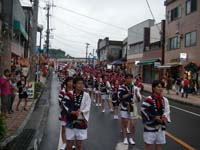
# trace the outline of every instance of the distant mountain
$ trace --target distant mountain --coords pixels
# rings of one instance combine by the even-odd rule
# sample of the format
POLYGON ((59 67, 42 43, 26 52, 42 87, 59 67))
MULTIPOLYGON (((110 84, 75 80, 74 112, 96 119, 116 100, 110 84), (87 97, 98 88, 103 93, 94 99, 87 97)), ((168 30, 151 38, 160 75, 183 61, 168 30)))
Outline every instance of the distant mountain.
POLYGON ((49 52, 49 58, 57 59, 60 58, 74 58, 68 54, 66 55, 65 51, 64 51, 60 49, 50 49, 49 52))

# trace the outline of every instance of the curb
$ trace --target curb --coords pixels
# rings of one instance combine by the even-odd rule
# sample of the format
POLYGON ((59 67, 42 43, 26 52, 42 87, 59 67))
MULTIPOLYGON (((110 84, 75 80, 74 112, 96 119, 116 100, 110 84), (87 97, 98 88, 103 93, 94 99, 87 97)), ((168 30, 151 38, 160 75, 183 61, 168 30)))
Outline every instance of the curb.
MULTIPOLYGON (((35 100, 34 101, 29 112, 28 113, 28 114, 25 119, 20 126, 13 135, 10 136, 4 139, 5 140, 1 143, 0 144, 0 149, 4 147, 18 136, 21 134, 24 128, 31 116, 36 107, 37 104, 40 99, 41 96, 44 90, 44 85, 43 85, 40 93, 37 99, 35 100)), ((46 82, 45 83, 46 85, 46 82)))
MULTIPOLYGON (((200 105, 198 104, 194 104, 183 100, 175 99, 171 97, 164 95, 164 97, 168 98, 168 99, 179 103, 188 105, 193 106, 199 108, 200 108, 200 105)), ((150 93, 152 93, 146 90, 144 90, 144 92, 150 93)))
MULTIPOLYGON (((39 147, 41 143, 45 132, 45 128, 47 123, 47 120, 49 112, 49 102, 48 100, 46 105, 44 105, 44 110, 42 118, 40 122, 40 124, 32 140, 32 141, 29 146, 27 150, 38 150, 39 147)), ((48 80, 51 79, 52 79, 52 74, 50 74, 47 79, 45 83, 46 86, 49 81, 48 80)), ((51 93, 49 92, 48 98, 52 97, 51 96, 51 93)), ((51 83, 50 85, 50 90, 51 88, 51 83)))

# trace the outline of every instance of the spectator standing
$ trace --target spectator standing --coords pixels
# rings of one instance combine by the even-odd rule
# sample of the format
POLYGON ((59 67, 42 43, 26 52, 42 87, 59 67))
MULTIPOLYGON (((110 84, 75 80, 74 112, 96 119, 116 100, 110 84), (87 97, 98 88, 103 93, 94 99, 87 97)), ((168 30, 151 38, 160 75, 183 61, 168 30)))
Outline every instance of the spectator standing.
POLYGON ((170 94, 170 89, 172 89, 172 80, 170 76, 168 76, 167 81, 166 87, 167 93, 168 94, 170 94))
POLYGON ((1 96, 1 111, 4 116, 7 116, 7 113, 10 113, 12 112, 9 112, 10 102, 10 79, 9 75, 10 77, 10 72, 7 68, 5 71, 4 69, 4 73, 3 75, 0 79, 1 96))
POLYGON ((14 112, 12 107, 13 105, 14 100, 15 100, 17 89, 17 80, 15 74, 15 72, 12 72, 10 78, 10 86, 11 84, 10 88, 10 92, 11 90, 10 95, 10 104, 9 111, 13 113, 14 112))
POLYGON ((27 97, 28 99, 27 89, 28 87, 27 86, 26 79, 24 75, 21 75, 20 79, 21 80, 17 82, 17 84, 19 95, 19 100, 16 107, 16 111, 19 111, 19 106, 22 100, 24 99, 24 111, 27 111, 26 107, 27 105, 27 97))
POLYGON ((181 86, 181 79, 179 78, 177 78, 175 82, 175 87, 176 95, 179 95, 180 90, 181 86))
POLYGON ((182 97, 184 97, 184 94, 187 99, 188 95, 189 85, 189 81, 186 76, 185 78, 182 82, 183 92, 182 93, 182 97))

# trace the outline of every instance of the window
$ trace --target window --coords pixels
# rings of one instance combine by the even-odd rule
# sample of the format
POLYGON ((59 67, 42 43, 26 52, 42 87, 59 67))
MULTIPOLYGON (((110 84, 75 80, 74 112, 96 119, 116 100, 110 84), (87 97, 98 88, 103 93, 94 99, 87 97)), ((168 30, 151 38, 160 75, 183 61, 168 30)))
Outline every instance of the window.
POLYGON ((180 37, 178 36, 174 37, 169 39, 169 50, 171 50, 180 48, 180 37))
POLYGON ((181 17, 181 6, 179 6, 169 11, 168 12, 168 22, 170 22, 174 20, 176 20, 176 19, 181 17))
POLYGON ((189 32, 191 33, 186 33, 185 38, 185 47, 190 47, 196 45, 196 43, 197 37, 196 32, 189 32))
POLYGON ((186 0, 186 14, 189 14, 197 10, 197 0, 186 0))

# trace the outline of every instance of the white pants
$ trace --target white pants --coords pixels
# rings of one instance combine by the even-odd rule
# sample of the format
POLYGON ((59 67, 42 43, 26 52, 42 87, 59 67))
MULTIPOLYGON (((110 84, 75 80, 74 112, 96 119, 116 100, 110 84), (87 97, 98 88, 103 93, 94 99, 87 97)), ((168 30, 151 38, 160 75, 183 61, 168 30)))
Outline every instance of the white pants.
POLYGON ((87 129, 74 129, 66 128, 66 139, 69 140, 86 140, 87 138, 87 129))

